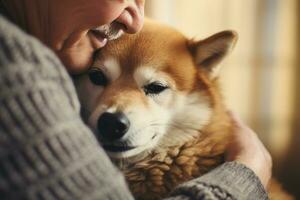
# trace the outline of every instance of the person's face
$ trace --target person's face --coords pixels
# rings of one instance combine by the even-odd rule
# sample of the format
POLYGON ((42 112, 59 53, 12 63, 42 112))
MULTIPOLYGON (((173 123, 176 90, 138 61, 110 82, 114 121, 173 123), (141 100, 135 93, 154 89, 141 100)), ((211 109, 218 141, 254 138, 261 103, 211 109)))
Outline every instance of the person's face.
POLYGON ((135 33, 140 30, 143 24, 144 12, 144 0, 51 0, 49 3, 49 31, 46 43, 54 50, 70 73, 79 73, 84 71, 91 65, 93 56, 96 51, 104 46, 108 40, 117 38, 122 32, 135 33))

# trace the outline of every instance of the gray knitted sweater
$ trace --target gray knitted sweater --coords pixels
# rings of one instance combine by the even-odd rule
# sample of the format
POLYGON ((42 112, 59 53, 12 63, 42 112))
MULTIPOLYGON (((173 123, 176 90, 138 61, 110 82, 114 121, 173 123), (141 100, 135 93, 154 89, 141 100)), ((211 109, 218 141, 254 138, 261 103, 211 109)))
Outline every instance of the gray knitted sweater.
MULTIPOLYGON (((51 51, 34 38, 24 32, 0 15, 0 199, 73 199, 95 199, 128 200, 133 198, 127 187, 122 174, 113 165, 97 142, 92 133, 81 120, 79 113, 79 103, 71 79, 58 59, 51 51)), ((223 165, 203 176, 178 187, 167 200, 211 199, 267 199, 267 196, 259 180, 252 171, 240 164, 230 162, 223 165)))

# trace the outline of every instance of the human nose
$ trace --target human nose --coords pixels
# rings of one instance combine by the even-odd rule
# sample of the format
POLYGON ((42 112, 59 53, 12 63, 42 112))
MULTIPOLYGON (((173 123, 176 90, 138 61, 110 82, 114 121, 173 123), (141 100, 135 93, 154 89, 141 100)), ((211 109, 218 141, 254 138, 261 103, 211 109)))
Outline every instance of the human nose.
POLYGON ((124 31, 128 33, 135 33, 141 30, 142 26, 143 26, 144 16, 144 0, 133 0, 128 2, 128 5, 120 15, 115 21, 124 25, 125 27, 124 31))

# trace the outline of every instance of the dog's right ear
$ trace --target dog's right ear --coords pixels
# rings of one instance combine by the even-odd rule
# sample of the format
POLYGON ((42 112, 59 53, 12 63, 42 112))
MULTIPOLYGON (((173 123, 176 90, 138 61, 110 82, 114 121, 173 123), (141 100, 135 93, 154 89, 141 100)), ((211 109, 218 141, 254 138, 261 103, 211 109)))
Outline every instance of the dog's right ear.
POLYGON ((212 79, 218 76, 219 69, 219 65, 220 63, 231 51, 235 45, 238 37, 237 33, 233 31, 224 31, 219 33, 218 33, 206 39, 199 41, 192 41, 190 44, 190 48, 194 58, 194 60, 197 66, 207 72, 212 79))

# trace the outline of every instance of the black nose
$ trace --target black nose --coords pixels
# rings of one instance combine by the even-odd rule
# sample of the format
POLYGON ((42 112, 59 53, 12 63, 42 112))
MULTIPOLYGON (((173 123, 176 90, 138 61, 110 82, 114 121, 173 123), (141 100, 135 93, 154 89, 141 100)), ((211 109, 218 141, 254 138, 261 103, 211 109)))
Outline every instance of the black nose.
POLYGON ((98 130, 100 134, 101 138, 105 139, 109 141, 112 141, 120 139, 125 135, 128 130, 130 126, 130 122, 123 112, 111 113, 106 112, 101 115, 98 120, 98 130))

